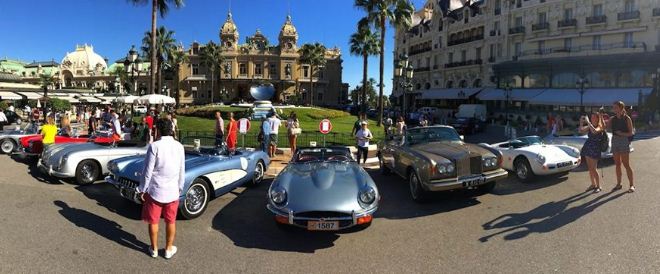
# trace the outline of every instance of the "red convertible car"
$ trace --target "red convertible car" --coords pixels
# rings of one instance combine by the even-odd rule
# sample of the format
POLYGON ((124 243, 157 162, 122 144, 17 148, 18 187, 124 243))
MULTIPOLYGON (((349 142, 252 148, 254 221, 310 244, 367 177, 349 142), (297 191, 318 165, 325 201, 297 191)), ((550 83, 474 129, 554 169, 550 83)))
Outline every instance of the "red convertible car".
MULTIPOLYGON (((43 149, 42 135, 29 135, 31 136, 26 136, 19 139, 20 143, 20 147, 19 151, 26 156, 36 156, 40 155, 43 149)), ((66 143, 80 143, 93 142, 101 144, 106 144, 113 143, 113 139, 111 136, 95 135, 90 136, 88 135, 82 135, 73 137, 69 136, 57 135, 55 138, 55 144, 66 143)))

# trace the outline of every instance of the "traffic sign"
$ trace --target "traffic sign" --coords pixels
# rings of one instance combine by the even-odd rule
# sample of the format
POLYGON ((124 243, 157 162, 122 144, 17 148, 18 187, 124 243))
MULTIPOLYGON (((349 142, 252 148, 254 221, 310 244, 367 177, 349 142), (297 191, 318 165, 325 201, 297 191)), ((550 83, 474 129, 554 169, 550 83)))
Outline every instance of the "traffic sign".
POLYGON ((241 118, 240 120, 239 118, 239 133, 241 134, 245 134, 249 131, 250 127, 250 122, 249 120, 245 118, 241 118))
POLYGON ((332 124, 329 119, 324 119, 320 122, 319 127, 319 131, 323 134, 328 134, 332 129, 332 124))

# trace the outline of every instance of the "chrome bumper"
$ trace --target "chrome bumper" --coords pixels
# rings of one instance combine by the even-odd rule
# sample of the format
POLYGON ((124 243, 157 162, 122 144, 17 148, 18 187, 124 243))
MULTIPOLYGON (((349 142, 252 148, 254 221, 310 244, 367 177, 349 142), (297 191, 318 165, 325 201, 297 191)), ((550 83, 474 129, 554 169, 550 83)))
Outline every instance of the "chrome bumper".
POLYGON ((138 194, 137 188, 129 188, 124 186, 119 182, 114 179, 113 176, 106 176, 105 179, 106 182, 111 184, 119 189, 119 193, 121 197, 125 198, 134 202, 138 204, 142 204, 142 202, 138 194))
POLYGON ((508 172, 502 168, 496 170, 482 173, 481 175, 462 178, 452 178, 436 180, 432 180, 429 182, 423 184, 425 188, 430 191, 445 191, 450 190, 471 188, 475 187, 491 182, 506 178, 508 176, 508 172), (464 185, 468 182, 476 182, 468 186, 464 185))
POLYGON ((374 207, 368 210, 361 212, 357 213, 353 211, 350 217, 337 217, 321 218, 299 217, 294 216, 294 211, 285 212, 275 207, 270 204, 267 204, 267 209, 273 213, 276 217, 279 216, 286 217, 288 220, 288 225, 295 226, 301 228, 307 229, 307 226, 295 222, 304 222, 306 225, 308 221, 336 221, 340 222, 340 227, 339 225, 338 230, 346 229, 358 225, 358 219, 362 217, 372 216, 379 207, 374 207), (341 225, 342 222, 346 223, 346 225, 341 225))
POLYGON ((62 178, 69 178, 74 177, 74 175, 64 172, 56 171, 54 170, 52 165, 47 166, 42 163, 42 161, 38 161, 38 163, 37 164, 39 169, 43 172, 48 174, 48 175, 57 177, 62 178))

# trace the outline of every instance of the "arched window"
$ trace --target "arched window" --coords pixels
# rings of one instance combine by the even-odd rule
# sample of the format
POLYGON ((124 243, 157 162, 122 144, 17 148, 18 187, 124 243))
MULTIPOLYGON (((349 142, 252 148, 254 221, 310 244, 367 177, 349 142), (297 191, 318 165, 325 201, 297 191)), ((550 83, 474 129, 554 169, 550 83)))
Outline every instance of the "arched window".
POLYGON ((427 84, 426 82, 424 87, 426 88, 424 89, 430 89, 431 85, 431 84, 427 82, 427 84))
POLYGON ((482 86, 482 82, 481 79, 475 79, 473 83, 473 87, 476 88, 480 88, 482 86))
POLYGON ((459 88, 467 88, 467 81, 465 80, 461 80, 459 83, 459 88))
POLYGON ((447 80, 446 87, 447 88, 453 88, 453 81, 449 80, 448 82, 447 80))
POLYGON ((552 79, 552 86, 555 88, 575 88, 577 80, 579 77, 579 75, 575 73, 566 72, 568 73, 562 73, 554 75, 552 79))
POLYGON ((421 88, 421 84, 419 83, 418 83, 415 85, 415 89, 418 90, 422 89, 421 88))
POLYGON ((547 75, 539 74, 531 74, 525 77, 524 86, 527 88, 545 88, 549 87, 549 78, 547 75))

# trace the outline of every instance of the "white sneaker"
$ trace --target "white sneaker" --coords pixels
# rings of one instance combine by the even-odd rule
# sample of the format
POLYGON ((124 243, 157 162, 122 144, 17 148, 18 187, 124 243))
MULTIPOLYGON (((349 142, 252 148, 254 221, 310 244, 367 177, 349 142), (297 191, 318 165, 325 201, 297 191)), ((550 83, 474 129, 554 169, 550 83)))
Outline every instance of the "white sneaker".
POLYGON ((175 255, 177 251, 177 247, 176 246, 172 246, 171 250, 165 250, 165 254, 164 258, 166 259, 170 259, 171 258, 175 255))
POLYGON ((158 256, 158 250, 155 250, 150 246, 148 251, 149 255, 153 258, 157 258, 158 256))

